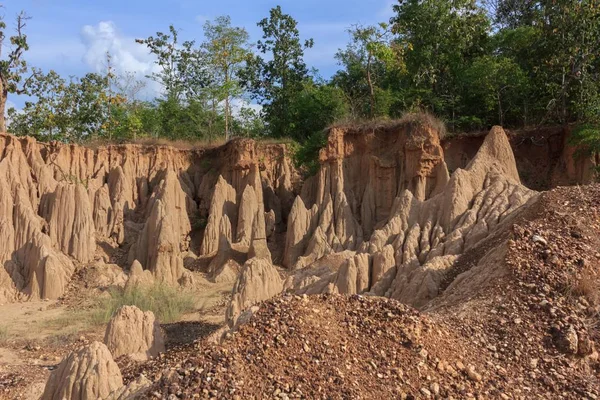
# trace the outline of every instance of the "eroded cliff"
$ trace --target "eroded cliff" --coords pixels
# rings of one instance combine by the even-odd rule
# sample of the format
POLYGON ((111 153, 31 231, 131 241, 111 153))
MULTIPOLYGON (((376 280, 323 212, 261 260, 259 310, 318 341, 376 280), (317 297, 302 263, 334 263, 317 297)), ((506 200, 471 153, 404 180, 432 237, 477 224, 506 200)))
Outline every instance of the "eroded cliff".
POLYGON ((0 135, 0 142, 0 263, 0 303, 23 299, 42 298, 57 299, 63 294, 72 275, 77 268, 96 263, 116 263, 126 272, 134 264, 151 273, 152 279, 171 284, 188 284, 193 279, 183 263, 185 259, 207 264, 216 256, 220 247, 234 248, 239 257, 246 258, 254 239, 266 241, 275 231, 283 232, 294 194, 293 181, 297 178, 284 145, 262 145, 250 140, 235 140, 222 147, 193 150, 183 150, 166 146, 119 145, 93 148, 57 143, 40 143, 31 138, 0 135), (271 232, 266 232, 265 213, 270 222, 271 232))

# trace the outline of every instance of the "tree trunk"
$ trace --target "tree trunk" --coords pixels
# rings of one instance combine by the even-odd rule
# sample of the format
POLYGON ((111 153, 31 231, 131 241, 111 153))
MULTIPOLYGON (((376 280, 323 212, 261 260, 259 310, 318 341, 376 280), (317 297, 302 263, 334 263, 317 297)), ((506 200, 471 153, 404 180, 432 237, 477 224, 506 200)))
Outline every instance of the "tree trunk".
POLYGON ((375 100, 374 93, 374 89, 371 74, 371 57, 369 54, 367 65, 367 79, 369 87, 370 95, 370 118, 373 119, 374 117, 374 104, 375 100))
POLYGON ((563 66, 562 83, 561 105, 562 110, 561 111, 562 124, 566 126, 567 120, 567 113, 566 92, 566 74, 565 69, 563 66))
POLYGON ((7 131, 6 120, 5 116, 8 93, 8 92, 1 83, 0 86, 2 86, 1 90, 0 101, 0 132, 4 133, 5 132, 7 131))
MULTIPOLYGON (((225 138, 226 142, 228 141, 229 137, 229 93, 226 93, 225 102, 225 138)), ((228 72, 229 72, 227 67, 225 70, 225 87, 228 88, 229 76, 228 72)))
POLYGON ((498 105, 499 115, 499 122, 500 126, 503 126, 503 111, 502 109, 501 96, 499 91, 497 94, 498 105))

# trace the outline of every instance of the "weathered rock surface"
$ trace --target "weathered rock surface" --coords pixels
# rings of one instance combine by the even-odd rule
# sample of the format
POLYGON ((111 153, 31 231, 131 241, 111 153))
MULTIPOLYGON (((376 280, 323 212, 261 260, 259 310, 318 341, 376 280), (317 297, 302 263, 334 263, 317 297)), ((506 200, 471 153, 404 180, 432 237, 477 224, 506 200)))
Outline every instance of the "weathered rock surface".
POLYGON ((123 306, 114 313, 106 329, 104 341, 114 358, 126 355, 136 360, 144 360, 158 356, 158 354, 165 351, 164 339, 159 324, 154 315, 151 311, 144 312, 134 306, 123 306))
POLYGON ((149 216, 135 246, 132 247, 133 261, 137 260, 145 269, 150 270, 158 281, 174 284, 180 281, 185 274, 182 253, 189 248, 189 235, 191 228, 189 220, 187 216, 185 195, 174 172, 167 169, 166 175, 162 180, 148 202, 149 216))
POLYGON ((280 293, 283 289, 283 283, 278 271, 267 258, 252 258, 245 263, 232 291, 232 299, 226 313, 226 319, 231 328, 234 326, 237 319, 243 310, 259 302, 270 298, 280 293))
POLYGON ((110 352, 104 344, 98 342, 94 342, 67 356, 61 363, 57 369, 53 371, 47 383, 41 400, 88 400, 107 399, 115 391, 121 388, 123 384, 121 373, 110 352))
POLYGON ((287 281, 286 287, 300 293, 334 293, 353 294, 367 292, 374 295, 390 297, 420 308, 437 296, 444 277, 459 256, 489 235, 518 209, 535 197, 535 193, 521 185, 513 155, 507 137, 500 127, 493 128, 476 155, 465 169, 455 171, 450 180, 443 161, 443 155, 436 132, 426 127, 417 129, 409 127, 410 136, 403 131, 394 134, 403 145, 397 159, 403 163, 398 185, 385 186, 397 195, 389 207, 382 202, 373 207, 369 194, 369 185, 377 184, 378 180, 372 175, 365 187, 362 202, 350 207, 346 199, 350 196, 355 199, 354 182, 345 182, 353 174, 341 166, 340 155, 346 154, 349 144, 338 138, 344 134, 332 132, 328 148, 322 154, 323 165, 319 177, 316 203, 311 211, 307 210, 301 198, 297 198, 291 213, 288 228, 285 260, 288 266, 306 269, 287 281), (350 252, 341 263, 317 266, 316 261, 344 251, 350 252), (362 241, 360 232, 373 230, 369 240, 362 241))
MULTIPOLYGON (((209 149, 182 150, 167 146, 120 145, 93 148, 57 143, 41 143, 32 138, 0 134, 0 290, 0 302, 40 298, 56 299, 63 294, 76 267, 98 262, 115 263, 125 270, 135 262, 152 275, 152 280, 171 284, 192 282, 191 276, 184 268, 183 259, 189 251, 212 256, 218 250, 223 217, 228 218, 231 225, 228 239, 239 254, 247 254, 254 238, 263 239, 268 238, 265 213, 269 216, 270 232, 284 230, 286 216, 294 197, 292 182, 297 178, 283 145, 259 145, 251 140, 234 140, 221 147, 209 149), (203 229, 203 220, 208 222, 200 248, 190 249, 190 235, 203 229), (113 260, 107 248, 118 248, 119 255, 113 260)), ((129 281, 140 281, 141 275, 137 269, 129 281)), ((151 281, 144 273, 144 282, 151 281)))
POLYGON ((89 262, 93 258, 96 244, 94 235, 95 229, 92 213, 92 208, 87 191, 81 184, 59 183, 55 191, 43 197, 41 207, 43 216, 48 224, 49 235, 54 246, 66 254, 83 263, 89 262))

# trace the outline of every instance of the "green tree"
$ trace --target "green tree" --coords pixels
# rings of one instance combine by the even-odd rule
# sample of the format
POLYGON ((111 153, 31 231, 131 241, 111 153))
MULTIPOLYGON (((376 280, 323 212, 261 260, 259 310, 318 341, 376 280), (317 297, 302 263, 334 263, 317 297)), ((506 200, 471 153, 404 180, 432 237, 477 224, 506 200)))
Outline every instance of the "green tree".
POLYGON ((303 90, 297 93, 290 103, 289 106, 294 115, 294 126, 290 127, 289 136, 298 141, 303 142, 316 132, 320 132, 336 121, 345 117, 348 113, 348 108, 343 93, 340 89, 321 81, 316 82, 311 79, 307 79, 303 85, 303 90))
POLYGON ((172 99, 176 102, 198 98, 207 84, 206 64, 202 52, 195 48, 195 41, 185 41, 180 44, 178 32, 174 26, 170 24, 169 33, 157 32, 155 37, 151 36, 145 39, 136 39, 136 42, 147 46, 149 50, 156 58, 155 64, 160 68, 159 72, 154 72, 147 77, 163 85, 164 99, 172 99))
POLYGON ((514 120, 519 118, 522 113, 522 102, 526 99, 527 81, 525 74, 517 64, 510 58, 491 56, 484 56, 476 59, 473 63, 465 72, 463 77, 468 87, 466 95, 471 97, 471 105, 475 115, 480 109, 486 113, 478 116, 501 125, 505 124, 507 114, 514 120))
POLYGON ((116 90, 117 96, 121 101, 114 105, 111 109, 112 116, 116 122, 115 134, 119 139, 131 138, 135 141, 138 136, 144 133, 141 110, 147 105, 139 99, 140 94, 146 87, 146 82, 138 78, 134 72, 126 71, 125 73, 117 75, 114 82, 116 90))
POLYGON ((108 118, 106 105, 108 97, 108 88, 105 76, 93 73, 89 73, 79 79, 73 78, 68 82, 53 71, 46 74, 36 71, 25 94, 33 97, 36 101, 27 101, 24 108, 19 114, 10 109, 11 126, 10 131, 19 135, 31 134, 65 141, 82 141, 90 138, 107 136, 106 130, 108 118))
POLYGON ((231 26, 231 20, 229 16, 223 16, 216 18, 215 23, 207 21, 204 26, 204 34, 207 40, 202 44, 202 48, 206 51, 209 65, 215 70, 215 78, 213 82, 218 101, 224 101, 225 138, 228 139, 230 134, 231 112, 230 100, 238 96, 242 93, 238 78, 244 62, 250 53, 249 36, 245 29, 231 26))
POLYGON ((462 82, 458 79, 462 70, 476 58, 485 54, 487 50, 490 26, 486 11, 478 5, 476 0, 401 0, 394 7, 396 15, 391 19, 392 31, 397 34, 398 45, 403 49, 407 78, 403 85, 410 87, 406 94, 409 107, 416 105, 422 106, 439 115, 448 117, 456 113, 456 104, 460 103, 459 94, 462 90, 461 86, 462 82))
POLYGON ((540 2, 541 11, 538 23, 542 28, 543 46, 544 78, 550 90, 550 110, 557 110, 555 114, 561 122, 565 123, 574 118, 581 121, 594 116, 597 107, 599 92, 599 88, 597 76, 600 71, 600 0, 565 0, 559 1, 545 0, 540 2), (574 115, 570 115, 570 109, 574 115))
POLYGON ((2 59, 0 59, 0 132, 6 132, 6 123, 5 116, 6 106, 9 94, 23 94, 27 91, 27 86, 31 80, 32 76, 24 80, 23 75, 27 73, 28 69, 26 61, 23 58, 24 54, 29 48, 25 31, 26 23, 29 18, 23 11, 16 17, 16 29, 15 34, 9 37, 10 48, 5 41, 7 35, 6 30, 7 26, 2 16, 0 16, 0 55, 7 55, 2 59))
POLYGON ((532 25, 539 16, 539 2, 535 0, 499 0, 496 5, 495 14, 495 22, 501 26, 512 28, 516 28, 520 26, 525 26, 532 25))
POLYGON ((263 110, 269 131, 273 136, 280 137, 290 136, 297 131, 297 122, 292 109, 290 105, 296 96, 303 91, 305 81, 308 77, 308 70, 304 60, 304 50, 313 47, 313 39, 306 40, 302 44, 296 22, 290 15, 282 13, 282 7, 278 6, 270 10, 270 16, 257 23, 263 30, 262 40, 257 41, 257 49, 262 55, 267 56, 267 60, 260 55, 249 57, 246 68, 241 75, 245 86, 259 103, 263 105, 263 110))
POLYGON ((376 111, 376 95, 380 82, 386 74, 386 66, 392 66, 396 60, 395 55, 390 45, 391 35, 388 24, 382 23, 376 26, 356 26, 349 30, 352 40, 345 50, 339 50, 335 57, 339 63, 344 66, 344 70, 338 72, 333 80, 337 85, 345 89, 351 104, 355 104, 354 108, 365 109, 360 106, 356 107, 356 103, 364 103, 364 99, 368 97, 368 116, 373 119, 376 115, 387 114, 387 109, 384 113, 376 111))

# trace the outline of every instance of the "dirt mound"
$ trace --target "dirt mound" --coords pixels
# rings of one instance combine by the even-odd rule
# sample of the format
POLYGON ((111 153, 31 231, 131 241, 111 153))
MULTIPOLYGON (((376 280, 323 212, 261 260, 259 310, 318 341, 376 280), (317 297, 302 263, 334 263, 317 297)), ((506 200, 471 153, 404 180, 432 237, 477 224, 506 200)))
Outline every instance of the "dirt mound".
POLYGON ((476 353, 448 329, 433 324, 430 320, 410 308, 392 300, 355 296, 349 298, 333 295, 322 295, 315 297, 285 297, 264 303, 248 324, 243 326, 223 347, 199 345, 186 351, 170 353, 164 358, 146 366, 144 371, 154 377, 165 369, 165 373, 151 390, 165 397, 173 394, 179 397, 258 398, 274 397, 285 398, 406 398, 410 395, 419 397, 425 394, 457 397, 469 393, 475 393, 483 380, 498 378, 496 374, 488 375, 483 364, 478 363, 476 353), (168 373, 169 366, 179 365, 168 373))
POLYGON ((561 188, 540 195, 539 200, 525 207, 502 232, 481 242, 463 255, 450 271, 454 276, 441 294, 420 312, 391 299, 357 295, 348 297, 332 294, 309 296, 286 295, 260 304, 249 321, 219 346, 202 342, 175 350, 137 369, 125 372, 126 376, 136 376, 141 370, 156 383, 149 393, 162 396, 236 398, 363 398, 367 399, 428 398, 539 398, 592 399, 600 395, 598 349, 600 337, 597 330, 600 307, 600 185, 580 188, 561 188))
POLYGON ((164 339, 159 325, 151 311, 144 312, 134 306, 123 306, 115 312, 107 327, 104 341, 114 358, 117 358, 123 355, 127 355, 138 360, 146 360, 149 358, 158 356, 159 353, 165 351, 164 339))

